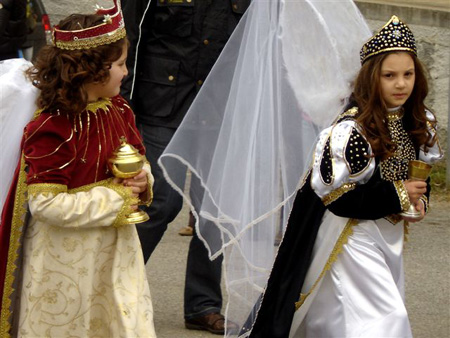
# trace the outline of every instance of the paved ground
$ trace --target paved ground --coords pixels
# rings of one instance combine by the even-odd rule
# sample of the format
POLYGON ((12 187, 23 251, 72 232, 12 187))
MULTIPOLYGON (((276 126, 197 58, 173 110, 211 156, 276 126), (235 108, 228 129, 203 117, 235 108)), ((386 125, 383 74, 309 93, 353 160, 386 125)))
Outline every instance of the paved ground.
POLYGON ((377 3, 384 4, 403 6, 410 7, 414 7, 430 9, 435 9, 439 10, 450 11, 450 0, 354 0, 357 2, 377 3))
MULTIPOLYGON (((449 229, 450 221, 450 205, 448 195, 446 201, 443 197, 432 205, 432 209, 426 220, 421 223, 410 227, 409 239, 405 249, 405 264, 407 288, 407 305, 415 338, 445 338, 450 337, 450 284, 449 263, 450 233, 449 229)), ((199 331, 193 331, 184 329, 183 312, 183 291, 187 251, 190 237, 182 237, 177 234, 178 230, 187 223, 187 211, 185 208, 175 221, 171 224, 162 241, 156 250, 147 267, 148 275, 154 304, 156 332, 159 338, 169 338, 218 337, 211 334, 199 331)))

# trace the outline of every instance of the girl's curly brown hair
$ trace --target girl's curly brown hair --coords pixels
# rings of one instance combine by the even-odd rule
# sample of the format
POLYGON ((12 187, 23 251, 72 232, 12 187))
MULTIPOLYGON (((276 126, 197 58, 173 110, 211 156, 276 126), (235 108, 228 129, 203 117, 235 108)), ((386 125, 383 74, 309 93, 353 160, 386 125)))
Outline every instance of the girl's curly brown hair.
MULTIPOLYGON (((374 156, 379 157, 383 160, 392 155, 397 148, 391 139, 387 125, 385 122, 387 107, 382 97, 380 81, 382 64, 388 55, 395 52, 390 53, 383 53, 372 57, 363 64, 355 82, 355 87, 352 98, 356 103, 359 109, 357 120, 363 127, 364 133, 371 145, 373 150, 374 156)), ((426 124, 429 123, 435 128, 437 122, 428 120, 426 116, 424 100, 428 93, 428 84, 424 68, 418 58, 414 54, 409 53, 413 60, 415 68, 415 81, 414 88, 410 96, 403 106, 404 110, 404 125, 405 129, 410 135, 417 151, 423 145, 426 152, 435 142, 435 137, 432 136, 426 124)))
MULTIPOLYGON (((40 94, 37 101, 38 108, 48 108, 52 111, 60 110, 75 114, 81 112, 87 106, 87 94, 84 86, 89 83, 97 82, 103 83, 109 80, 109 71, 113 62, 119 59, 122 54, 123 47, 127 42, 126 38, 116 42, 94 48, 81 50, 68 50, 60 49, 54 46, 46 46, 41 49, 33 66, 25 72, 36 87, 40 89, 40 94)), ((103 16, 91 15, 73 14, 59 23, 60 29, 69 31, 95 26, 103 22, 103 16)))

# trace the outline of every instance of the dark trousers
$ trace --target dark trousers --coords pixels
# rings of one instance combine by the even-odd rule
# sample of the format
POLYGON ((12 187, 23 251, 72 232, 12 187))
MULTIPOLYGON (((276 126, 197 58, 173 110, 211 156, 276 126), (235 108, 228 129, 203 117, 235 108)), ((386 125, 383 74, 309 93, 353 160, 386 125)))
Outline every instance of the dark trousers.
MULTIPOLYGON (((154 198, 152 203, 146 210, 150 217, 150 221, 136 225, 142 248, 145 262, 147 262, 166 230, 169 223, 172 222, 182 208, 182 197, 166 182, 161 169, 156 162, 175 133, 176 129, 140 124, 138 126, 144 140, 147 158, 150 163, 155 181, 153 189, 154 198)), ((204 245, 194 232, 189 248, 186 271, 184 308, 185 318, 188 319, 214 312, 220 312, 222 305, 222 297, 220 285, 222 257, 213 261, 209 260, 207 251, 204 245)), ((195 180, 190 184, 196 184, 195 180)))

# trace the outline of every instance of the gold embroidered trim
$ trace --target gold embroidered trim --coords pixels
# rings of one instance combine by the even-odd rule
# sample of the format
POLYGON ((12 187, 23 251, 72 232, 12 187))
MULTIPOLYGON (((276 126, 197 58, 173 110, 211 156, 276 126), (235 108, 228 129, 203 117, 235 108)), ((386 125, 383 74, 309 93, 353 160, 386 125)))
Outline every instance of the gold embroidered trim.
POLYGON ((146 191, 140 194, 139 199, 139 205, 143 205, 148 206, 152 203, 153 199, 153 194, 152 185, 148 182, 146 191))
POLYGON ((128 224, 127 220, 127 216, 134 211, 131 207, 133 205, 138 205, 140 199, 132 196, 132 191, 131 187, 126 187, 120 184, 113 183, 111 179, 111 182, 105 186, 111 189, 118 193, 124 200, 124 202, 119 212, 113 225, 115 227, 119 227, 128 224))
POLYGON ((409 229, 409 223, 408 221, 404 221, 404 225, 403 223, 404 229, 404 242, 407 242, 408 241, 409 229))
POLYGON ((95 113, 100 109, 105 110, 106 112, 107 108, 108 108, 112 106, 112 103, 110 99, 103 98, 93 103, 89 103, 86 108, 86 111, 90 112, 95 113))
POLYGON ((383 48, 383 49, 372 53, 365 56, 364 61, 368 59, 369 57, 380 54, 381 53, 393 51, 407 51, 417 55, 416 51, 414 49, 406 47, 393 47, 389 48, 383 48))
POLYGON ((356 183, 345 183, 340 187, 334 190, 330 193, 321 199, 325 206, 326 206, 330 204, 338 199, 343 195, 348 192, 356 188, 356 183))
POLYGON ((403 181, 399 180, 400 181, 394 181, 393 183, 395 188, 398 195, 402 210, 403 211, 407 211, 410 206, 410 202, 408 194, 403 181))
POLYGON ((403 108, 402 108, 398 110, 397 111, 388 113, 386 116, 387 120, 390 122, 400 120, 403 118, 404 112, 403 108))
POLYGON ((86 49, 95 48, 99 46, 110 44, 119 40, 126 37, 126 33, 125 29, 126 28, 122 27, 118 29, 112 34, 110 33, 95 37, 85 38, 87 39, 81 39, 69 41, 64 41, 60 40, 54 41, 57 48, 69 50, 86 49))
POLYGON ((396 148, 395 152, 389 157, 381 161, 380 166, 380 170, 382 179, 391 182, 399 180, 406 180, 408 177, 408 162, 416 159, 416 154, 413 143, 409 135, 404 128, 402 119, 400 118, 396 119, 396 116, 401 116, 395 113, 391 113, 391 118, 388 117, 387 127, 391 138, 396 148))
POLYGON ((357 107, 353 107, 349 109, 340 115, 338 119, 341 119, 345 117, 349 116, 353 117, 356 116, 358 112, 358 108, 357 107))
POLYGON ((99 121, 98 116, 95 112, 94 115, 95 121, 96 123, 95 124, 97 128, 98 146, 98 153, 96 165, 96 169, 94 179, 94 181, 97 181, 100 164, 100 160, 102 157, 102 144, 100 134, 99 125, 99 121))
POLYGON ((31 120, 36 120, 41 114, 44 110, 44 108, 36 110, 33 116, 33 119, 31 120))
POLYGON ((353 234, 353 226, 358 225, 358 219, 349 219, 347 223, 336 242, 336 243, 330 255, 319 276, 312 286, 310 290, 305 294, 301 293, 299 299, 295 304, 296 311, 302 306, 306 299, 315 289, 321 280, 324 276, 326 272, 330 270, 334 262, 337 260, 338 256, 342 251, 343 246, 348 242, 348 238, 353 234))
POLYGON ((10 319, 12 314, 11 309, 12 301, 10 297, 13 295, 14 291, 13 285, 15 277, 15 270, 18 268, 16 264, 18 258, 18 254, 21 244, 21 238, 25 221, 23 216, 26 212, 26 204, 27 198, 26 194, 27 190, 26 180, 25 161, 22 153, 21 159, 20 170, 15 194, 13 214, 11 222, 11 229, 7 263, 1 308, 0 321, 0 336, 5 338, 10 337, 11 324, 10 319))
POLYGON ((81 186, 77 188, 69 189, 68 192, 72 194, 80 192, 87 192, 93 188, 100 186, 105 186, 109 183, 108 182, 113 180, 113 178, 109 178, 104 180, 103 180, 93 183, 81 186))
POLYGON ((28 185, 28 196, 32 196, 34 197, 39 194, 42 194, 47 197, 50 194, 56 195, 60 193, 63 193, 68 191, 67 186, 62 184, 42 183, 38 183, 36 184, 32 184, 28 185))
POLYGON ((434 133, 436 133, 436 129, 433 125, 428 119, 426 123, 428 128, 434 133))

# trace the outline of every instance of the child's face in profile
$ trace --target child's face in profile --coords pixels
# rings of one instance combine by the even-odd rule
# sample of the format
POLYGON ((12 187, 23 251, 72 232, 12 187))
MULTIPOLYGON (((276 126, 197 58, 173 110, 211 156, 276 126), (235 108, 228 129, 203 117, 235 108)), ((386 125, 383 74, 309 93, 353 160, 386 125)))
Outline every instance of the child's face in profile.
POLYGON ((90 83, 85 86, 88 97, 88 102, 94 102, 101 98, 108 98, 113 97, 119 94, 123 78, 129 73, 126 66, 127 52, 127 46, 128 45, 124 44, 121 56, 120 55, 119 59, 113 62, 109 71, 110 78, 104 83, 90 83))
POLYGON ((415 82, 415 67, 413 59, 407 52, 396 52, 388 55, 383 61, 381 67, 380 82, 382 98, 388 108, 394 108, 402 105, 407 101, 413 90, 415 82))

